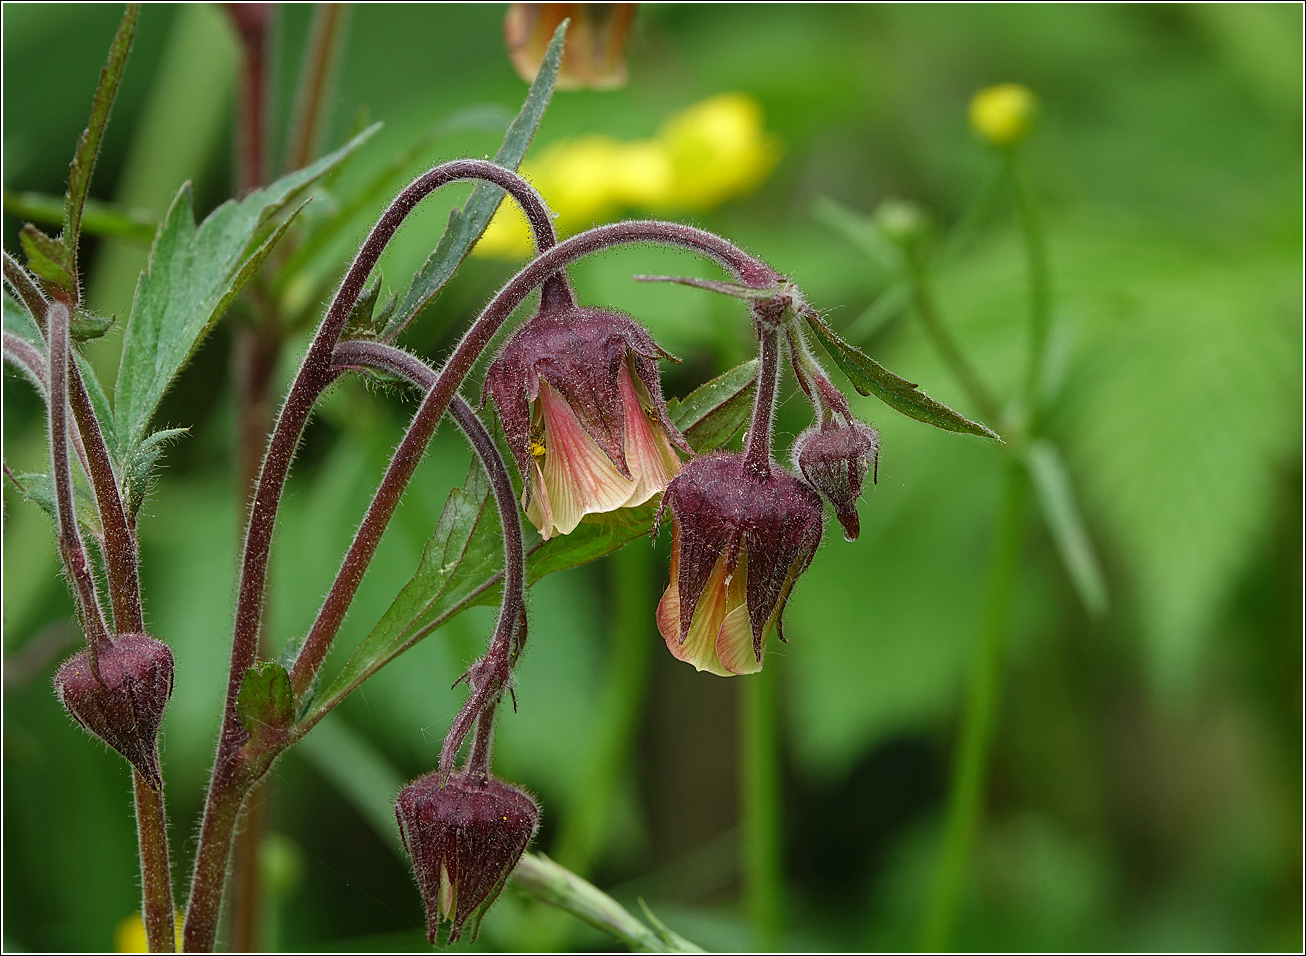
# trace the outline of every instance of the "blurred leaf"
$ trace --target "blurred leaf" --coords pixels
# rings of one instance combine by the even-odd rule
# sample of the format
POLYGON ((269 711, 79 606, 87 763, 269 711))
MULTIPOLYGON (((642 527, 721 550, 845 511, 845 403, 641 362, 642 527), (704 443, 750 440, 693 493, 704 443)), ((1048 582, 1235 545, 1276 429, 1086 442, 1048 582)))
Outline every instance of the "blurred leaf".
MULTIPOLYGON (((504 195, 499 187, 482 183, 477 185, 464 206, 451 212, 448 225, 435 250, 414 277, 400 307, 383 334, 385 341, 394 341, 421 311, 438 296, 487 227, 504 195)), ((563 52, 566 27, 565 23, 558 27, 522 108, 508 129, 503 143, 493 159, 495 163, 513 170, 518 168, 537 130, 552 94, 563 52)))
POLYGON ((806 317, 815 334, 832 358, 846 374, 861 395, 873 394, 891 407, 907 416, 947 431, 967 433, 1001 441, 1000 436, 985 425, 973 422, 919 390, 917 385, 894 374, 853 346, 843 340, 814 312, 808 312, 806 317))
POLYGON ((66 247, 60 242, 44 233, 29 223, 23 227, 20 233, 20 242, 27 257, 29 269, 46 283, 47 290, 62 293, 65 298, 74 300, 76 293, 76 283, 74 279, 74 264, 66 247))
POLYGON ((1094 616, 1100 616, 1106 612, 1108 605, 1106 585, 1090 539, 1084 526, 1065 465, 1054 443, 1047 439, 1038 439, 1026 450, 1025 459, 1041 509, 1070 578, 1087 610, 1094 616))
POLYGON ((253 245, 260 228, 366 141, 379 128, 375 125, 334 152, 237 202, 229 200, 209 215, 197 229, 194 221, 192 191, 188 183, 180 190, 156 238, 147 271, 140 278, 126 335, 116 391, 117 428, 124 455, 141 440, 166 389, 192 356, 206 334, 253 275, 288 226, 287 218, 260 245, 253 245))
POLYGON ((405 858, 395 815, 394 802, 405 781, 395 769, 365 738, 352 729, 346 721, 337 715, 330 715, 322 720, 298 742, 297 749, 371 825, 376 833, 386 838, 388 844, 405 858))
MULTIPOLYGON (((377 670, 460 611, 488 599, 502 579, 502 532, 494 514, 489 487, 478 463, 474 462, 462 488, 451 491, 436 529, 424 551, 416 573, 328 687, 309 707, 306 721, 330 708, 377 670)), ((525 534, 528 587, 551 573, 591 562, 650 532, 657 513, 656 503, 591 517, 570 533, 543 542, 531 528, 525 534)), ((671 418, 680 429, 704 442, 699 451, 710 450, 733 435, 747 419, 750 404, 739 399, 755 386, 757 364, 754 360, 704 385, 677 404, 671 418)))
POLYGON ((140 7, 136 2, 127 5, 120 25, 111 44, 107 64, 101 71, 88 124, 80 137, 69 171, 64 217, 64 227, 61 237, 70 258, 72 275, 76 275, 77 252, 78 240, 82 229, 84 208, 104 132, 120 83, 135 33, 140 7))
POLYGON ((274 662, 260 662, 246 671, 237 698, 237 711, 242 725, 254 740, 280 736, 294 721, 294 698, 288 673, 281 664, 274 662))
POLYGON ((667 403, 669 416, 697 454, 712 451, 728 442, 747 421, 755 393, 759 362, 754 359, 744 363, 701 386, 683 399, 673 399, 667 403))
POLYGON ((4 331, 17 336, 44 353, 45 345, 44 338, 33 317, 6 293, 3 297, 3 327, 4 331))
POLYGON ((863 215, 826 196, 818 196, 813 209, 813 216, 820 222, 842 237, 886 271, 894 273, 902 271, 904 263, 903 256, 900 250, 884 236, 878 224, 871 218, 863 215))
MULTIPOLYGON (((122 239, 149 246, 157 229, 157 217, 148 212, 124 209, 115 205, 87 198, 82 205, 81 233, 122 239)), ((6 189, 3 194, 3 209, 14 216, 36 222, 58 224, 63 221, 65 201, 42 193, 28 192, 17 193, 6 189)))
MULTIPOLYGON (((24 498, 40 507, 53 520, 57 521, 53 483, 47 474, 21 472, 9 475, 10 481, 24 498)), ((79 525, 83 531, 97 538, 103 538, 103 532, 95 502, 89 490, 81 482, 73 482, 74 506, 79 525)))

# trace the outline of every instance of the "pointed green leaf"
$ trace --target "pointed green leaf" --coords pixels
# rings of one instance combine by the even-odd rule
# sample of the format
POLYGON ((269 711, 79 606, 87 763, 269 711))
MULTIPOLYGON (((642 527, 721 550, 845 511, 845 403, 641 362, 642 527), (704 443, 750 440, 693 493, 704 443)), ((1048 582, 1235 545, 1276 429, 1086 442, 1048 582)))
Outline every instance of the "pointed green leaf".
POLYGON ((47 291, 59 293, 70 300, 76 297, 76 287, 74 265, 66 247, 58 240, 52 238, 29 223, 23 227, 20 233, 20 242, 27 257, 28 266, 33 273, 44 281, 47 291))
POLYGON ((153 470, 168 443, 179 438, 189 431, 185 428, 170 428, 153 433, 132 448, 130 455, 122 467, 123 500, 130 520, 135 520, 148 490, 153 470))
POLYGON ((273 662, 260 662, 245 673, 237 698, 237 713, 244 728, 255 741, 280 738, 294 721, 294 699, 288 673, 281 664, 273 662))
POLYGON ((266 239, 260 235, 270 220, 361 145, 379 127, 375 125, 333 153, 241 200, 224 203, 196 227, 189 184, 182 187, 155 239, 148 267, 139 280, 127 330, 116 392, 117 431, 124 454, 143 438, 160 399, 214 324, 253 275, 288 226, 289 219, 280 223, 266 239))
POLYGON ((1065 464, 1055 444, 1047 439, 1039 439, 1030 445, 1024 457, 1044 518, 1074 587, 1091 615, 1100 616, 1108 609, 1108 596, 1105 581, 1090 538, 1084 525, 1065 464))
POLYGON ((754 288, 736 283, 692 277, 649 275, 635 275, 633 280, 643 282, 663 282, 680 284, 715 292, 748 301, 755 301, 773 298, 776 294, 776 288, 754 288))
MULTIPOLYGON (((383 334, 385 341, 393 342, 420 312, 438 296, 486 229, 504 195, 503 190, 487 183, 477 185, 464 206, 451 212, 448 225, 435 250, 415 276, 400 307, 383 334)), ((537 130, 552 94, 562 56, 566 26, 565 22, 557 28, 521 110, 508 129, 503 143, 493 159, 495 163, 513 170, 518 168, 537 130)))
POLYGON ((1001 441, 1001 437, 985 425, 970 420, 924 393, 916 384, 899 377, 841 338, 814 312, 807 312, 806 317, 815 335, 834 361, 848 377, 858 392, 863 395, 874 395, 894 409, 914 419, 948 431, 973 434, 1001 441))
POLYGON ((130 3, 127 7, 110 48, 107 64, 101 71, 88 125, 81 135, 69 170, 68 187, 65 202, 62 239, 70 258, 72 274, 76 275, 77 245, 82 226, 85 203, 110 111, 118 90, 135 32, 140 10, 140 4, 130 3))
MULTIPOLYGON (((315 721, 375 672, 463 609, 495 599, 502 577, 502 534, 488 485, 478 463, 474 462, 463 489, 453 489, 415 574, 329 686, 308 709, 304 721, 315 721)), ((528 587, 549 574, 593 561, 652 531, 658 507, 655 503, 602 515, 590 516, 569 534, 543 541, 532 527, 525 530, 528 587)), ((750 361, 702 386, 682 401, 670 403, 672 420, 702 452, 716 447, 740 429, 748 418, 757 372, 757 361, 750 361)))

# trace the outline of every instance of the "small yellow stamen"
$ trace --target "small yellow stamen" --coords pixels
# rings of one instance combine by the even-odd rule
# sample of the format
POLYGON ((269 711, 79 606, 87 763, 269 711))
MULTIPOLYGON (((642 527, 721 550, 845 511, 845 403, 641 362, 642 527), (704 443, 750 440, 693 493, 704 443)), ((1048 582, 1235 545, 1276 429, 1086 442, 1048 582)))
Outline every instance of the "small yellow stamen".
POLYGON ((546 453, 546 448, 542 441, 538 440, 532 440, 530 444, 530 452, 533 457, 538 460, 543 459, 546 453))

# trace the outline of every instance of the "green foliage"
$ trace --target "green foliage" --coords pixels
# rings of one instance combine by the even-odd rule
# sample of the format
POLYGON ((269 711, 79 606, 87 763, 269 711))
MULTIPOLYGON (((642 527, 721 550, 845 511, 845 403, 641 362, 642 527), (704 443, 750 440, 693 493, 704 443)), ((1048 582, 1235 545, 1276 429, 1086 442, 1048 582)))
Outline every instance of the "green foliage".
POLYGON ((44 281, 48 290, 71 300, 76 298, 77 283, 75 277, 75 265, 71 254, 61 242, 47 235, 29 223, 21 231, 20 238, 29 269, 44 281))
POLYGON ((1092 615, 1099 616, 1107 611, 1108 597, 1104 577, 1076 501, 1066 467, 1054 443, 1046 439, 1039 439, 1030 445, 1024 456, 1038 502, 1071 580, 1086 608, 1092 615))
POLYGON ((192 190, 188 184, 180 190, 154 241, 148 269, 141 276, 127 329, 115 395, 116 428, 124 457, 134 454, 165 391, 195 352, 206 335, 257 270, 290 223, 288 217, 260 241, 260 231, 315 183, 345 160, 376 131, 375 125, 332 153, 241 200, 224 203, 197 227, 194 220, 192 190))
MULTIPOLYGON (((383 338, 388 341, 396 339, 418 314, 432 302, 451 279, 487 227, 503 197, 503 190, 486 183, 479 183, 461 209, 453 211, 439 244, 414 277, 400 307, 383 331, 383 338)), ((566 27, 565 22, 556 30, 521 110, 509 127, 493 161, 516 171, 535 135, 552 94, 562 57, 566 27)))
POLYGON ((252 667, 244 675, 237 698, 237 711, 242 725, 253 740, 261 744, 269 742, 284 733, 292 724, 295 716, 294 697, 287 670, 276 662, 263 662, 252 667))

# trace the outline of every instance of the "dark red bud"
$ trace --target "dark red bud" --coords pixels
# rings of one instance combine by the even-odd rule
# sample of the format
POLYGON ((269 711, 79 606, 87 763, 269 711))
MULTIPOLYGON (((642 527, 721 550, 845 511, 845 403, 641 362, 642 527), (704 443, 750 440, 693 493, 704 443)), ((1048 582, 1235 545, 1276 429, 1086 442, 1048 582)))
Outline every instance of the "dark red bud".
POLYGON ((472 918, 472 938, 476 935, 483 912, 493 903, 535 833, 540 815, 537 804, 526 792, 493 778, 454 772, 442 786, 438 770, 418 779, 401 790, 396 802, 396 813, 403 842, 412 860, 414 873, 426 907, 429 940, 434 944, 440 921, 450 921, 448 941, 453 943, 461 936, 465 923, 472 918))
POLYGON ((877 430, 855 418, 843 423, 836 418, 799 436, 794 445, 794 462, 806 481, 830 501, 840 522, 844 528, 847 540, 855 540, 859 536, 860 526, 856 506, 867 472, 878 464, 880 438, 877 430))
POLYGON ((144 634, 117 635, 97 649, 97 667, 93 670, 87 649, 83 649, 61 665, 54 678, 56 693, 70 715, 80 726, 124 756, 156 791, 161 785, 157 738, 165 707, 172 692, 174 669, 173 657, 167 645, 144 634))

